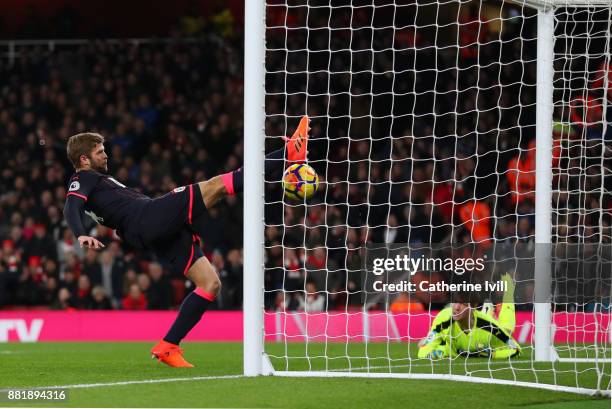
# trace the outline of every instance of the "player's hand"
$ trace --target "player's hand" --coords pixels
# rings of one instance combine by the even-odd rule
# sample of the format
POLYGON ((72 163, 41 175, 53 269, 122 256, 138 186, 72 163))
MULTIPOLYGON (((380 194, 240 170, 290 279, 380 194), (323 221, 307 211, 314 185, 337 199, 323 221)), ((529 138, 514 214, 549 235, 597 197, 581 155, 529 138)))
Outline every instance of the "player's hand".
POLYGON ((427 356, 431 359, 440 359, 445 358, 446 354, 442 350, 438 349, 434 349, 436 350, 431 351, 429 355, 427 356))
POLYGON ((79 244, 81 248, 85 247, 87 248, 100 249, 106 247, 104 246, 105 245, 95 238, 90 236, 79 236, 78 239, 79 244))

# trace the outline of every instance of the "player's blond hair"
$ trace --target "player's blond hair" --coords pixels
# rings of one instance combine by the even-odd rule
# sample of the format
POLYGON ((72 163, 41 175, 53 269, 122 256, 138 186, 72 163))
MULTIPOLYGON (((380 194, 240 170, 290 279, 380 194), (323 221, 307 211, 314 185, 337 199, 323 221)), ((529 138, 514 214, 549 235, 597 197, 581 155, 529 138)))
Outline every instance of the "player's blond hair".
POLYGON ((80 159, 81 155, 89 156, 97 144, 104 143, 104 137, 97 133, 86 132, 77 134, 70 137, 67 144, 67 155, 76 170, 80 167, 80 159))

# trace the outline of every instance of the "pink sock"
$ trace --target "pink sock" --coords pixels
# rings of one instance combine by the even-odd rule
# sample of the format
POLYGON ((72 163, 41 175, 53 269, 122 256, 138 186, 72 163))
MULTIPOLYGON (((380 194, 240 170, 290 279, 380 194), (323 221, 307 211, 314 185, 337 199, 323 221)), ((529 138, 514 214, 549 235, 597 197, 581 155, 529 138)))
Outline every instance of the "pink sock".
POLYGON ((222 174, 221 177, 223 183, 226 189, 228 195, 232 196, 236 194, 235 193, 233 183, 234 175, 233 177, 233 172, 229 172, 229 173, 222 174))
POLYGON ((215 299, 216 298, 214 294, 208 293, 201 288, 199 287, 197 287, 194 291, 194 293, 203 298, 211 302, 213 302, 215 299))

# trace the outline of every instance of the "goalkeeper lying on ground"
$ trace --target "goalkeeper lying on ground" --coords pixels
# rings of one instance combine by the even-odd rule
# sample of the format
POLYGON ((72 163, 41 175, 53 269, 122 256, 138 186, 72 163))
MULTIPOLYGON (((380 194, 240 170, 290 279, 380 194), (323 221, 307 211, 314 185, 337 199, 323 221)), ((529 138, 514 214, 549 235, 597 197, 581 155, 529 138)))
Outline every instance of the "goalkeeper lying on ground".
POLYGON ((514 283, 509 274, 503 274, 502 279, 507 282, 507 290, 504 294, 503 301, 497 320, 493 317, 493 310, 489 313, 478 311, 477 304, 461 303, 455 303, 439 312, 434 321, 427 337, 419 343, 418 358, 427 358, 436 359, 461 356, 474 357, 489 357, 493 359, 505 359, 518 356, 521 350, 519 344, 512 336, 516 323, 514 301, 514 283))

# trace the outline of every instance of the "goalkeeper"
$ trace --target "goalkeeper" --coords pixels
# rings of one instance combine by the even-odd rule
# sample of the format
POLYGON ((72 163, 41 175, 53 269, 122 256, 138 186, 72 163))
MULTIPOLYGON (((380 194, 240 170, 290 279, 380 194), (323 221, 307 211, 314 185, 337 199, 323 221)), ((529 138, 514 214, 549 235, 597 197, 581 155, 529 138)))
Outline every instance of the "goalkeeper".
POLYGON ((520 355, 521 348, 518 343, 512 336, 516 323, 514 301, 514 284, 510 275, 506 273, 501 277, 508 285, 503 297, 503 302, 497 320, 493 317, 493 312, 487 313, 477 310, 477 305, 466 303, 455 303, 439 312, 434 321, 427 337, 419 343, 418 358, 438 359, 443 358, 454 358, 459 356, 474 357, 489 357, 493 359, 506 359, 520 355))

